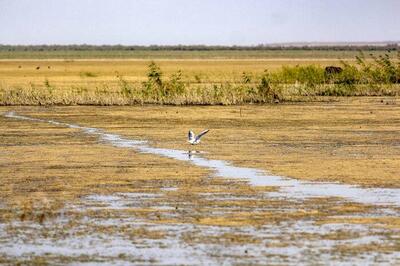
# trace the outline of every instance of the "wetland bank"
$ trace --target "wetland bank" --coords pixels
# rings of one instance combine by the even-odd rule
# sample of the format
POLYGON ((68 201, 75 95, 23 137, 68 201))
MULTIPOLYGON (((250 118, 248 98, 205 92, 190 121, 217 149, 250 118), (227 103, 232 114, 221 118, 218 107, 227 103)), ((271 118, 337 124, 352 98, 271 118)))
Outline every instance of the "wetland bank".
POLYGON ((368 98, 343 98, 333 102, 266 105, 176 107, 172 106, 67 106, 63 107, 13 106, 0 108, 1 142, 1 230, 0 261, 5 264, 24 263, 85 263, 89 262, 123 264, 127 263, 182 264, 263 264, 267 263, 290 264, 330 261, 340 263, 372 263, 395 264, 399 262, 400 209, 397 204, 373 201, 367 203, 328 194, 308 197, 290 197, 280 185, 252 184, 243 173, 237 171, 238 179, 216 174, 215 169, 204 164, 219 161, 243 169, 256 169, 270 175, 285 177, 306 182, 325 182, 352 185, 364 190, 399 189, 400 140, 397 133, 400 128, 398 99, 392 97, 368 98), (198 131, 206 127, 212 130, 195 149, 186 143, 187 129, 198 131), (180 152, 181 161, 162 153, 170 150, 180 152), (187 157, 190 150, 193 158, 187 157))
POLYGON ((397 58, 400 54, 377 51, 361 54, 356 51, 265 51, 173 52, 136 51, 130 58, 117 57, 118 52, 73 52, 70 57, 61 51, 29 53, 21 50, 16 53, 0 52, 0 180, 0 264, 159 264, 163 265, 258 264, 396 264, 400 263, 400 178, 398 171, 400 164, 400 115, 399 85, 396 78, 400 71, 397 58), (186 141, 188 129, 198 132, 206 128, 211 129, 200 145, 192 146, 186 141), (330 65, 341 65, 344 72, 329 75, 323 70, 330 65), (336 58, 339 53, 345 57, 344 62, 336 58))

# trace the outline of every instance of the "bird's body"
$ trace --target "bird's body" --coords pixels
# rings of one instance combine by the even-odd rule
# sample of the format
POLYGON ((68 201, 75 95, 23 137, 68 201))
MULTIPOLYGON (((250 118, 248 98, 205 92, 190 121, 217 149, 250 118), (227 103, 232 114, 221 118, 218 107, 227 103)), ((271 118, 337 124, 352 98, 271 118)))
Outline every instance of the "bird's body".
POLYGON ((196 136, 193 131, 189 130, 188 135, 188 142, 193 145, 196 145, 200 143, 200 141, 201 137, 205 135, 209 130, 208 129, 201 132, 201 133, 196 136))

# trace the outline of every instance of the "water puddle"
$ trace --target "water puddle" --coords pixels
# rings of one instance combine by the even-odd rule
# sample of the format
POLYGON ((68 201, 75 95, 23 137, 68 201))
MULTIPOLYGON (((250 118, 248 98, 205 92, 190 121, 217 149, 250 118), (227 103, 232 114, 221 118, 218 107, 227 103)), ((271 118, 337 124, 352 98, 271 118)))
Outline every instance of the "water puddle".
POLYGON ((4 117, 40 122, 44 122, 60 126, 64 126, 80 130, 86 134, 97 135, 100 141, 122 148, 130 148, 143 153, 153 154, 191 163, 197 166, 212 169, 215 177, 232 178, 247 180, 250 185, 257 186, 274 186, 279 187, 279 192, 269 192, 268 196, 272 197, 285 198, 303 199, 315 197, 340 197, 348 200, 367 204, 400 206, 400 189, 378 188, 363 188, 356 186, 336 183, 316 182, 307 182, 289 178, 268 174, 264 171, 257 169, 233 166, 229 162, 221 160, 213 160, 205 158, 200 154, 190 151, 159 148, 152 147, 145 141, 130 139, 125 138, 117 134, 106 133, 100 129, 87 127, 50 120, 46 120, 19 115, 13 112, 7 112, 4 117))
POLYGON ((398 230, 392 230, 364 224, 348 224, 340 223, 319 225, 309 220, 288 221, 258 226, 244 226, 238 227, 203 225, 187 223, 154 223, 131 212, 124 212, 124 208, 138 208, 163 196, 159 194, 147 193, 117 193, 110 195, 91 195, 82 197, 81 201, 74 204, 67 204, 64 211, 68 213, 77 211, 83 214, 97 212, 93 215, 89 214, 76 221, 73 217, 50 220, 41 225, 27 221, 23 222, 16 221, 10 225, 0 224, 0 255, 12 259, 27 259, 37 256, 45 256, 52 260, 53 264, 64 264, 71 261, 75 265, 82 257, 87 261, 93 261, 97 263, 114 264, 198 265, 271 264, 300 265, 321 264, 321 262, 344 265, 361 265, 375 263, 393 265, 400 260, 400 252, 395 251, 386 253, 371 251, 342 253, 338 246, 356 249, 365 245, 392 245, 397 241, 392 239, 392 235, 398 235, 398 230), (104 215, 100 215, 98 205, 104 206, 104 215), (108 215, 109 209, 118 212, 112 216, 108 215), (72 220, 75 227, 67 227, 72 220), (61 256, 61 261, 54 260, 61 256), (239 240, 235 241, 236 236, 239 240))

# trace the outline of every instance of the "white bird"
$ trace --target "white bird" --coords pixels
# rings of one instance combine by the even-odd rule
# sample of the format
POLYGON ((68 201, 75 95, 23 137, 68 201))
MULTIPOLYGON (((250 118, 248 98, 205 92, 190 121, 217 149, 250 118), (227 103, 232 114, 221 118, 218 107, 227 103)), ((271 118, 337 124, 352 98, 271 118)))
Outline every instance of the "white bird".
POLYGON ((196 136, 193 132, 194 131, 189 130, 188 135, 188 142, 193 145, 199 144, 200 142, 201 137, 205 135, 209 130, 208 129, 201 132, 201 133, 196 136))

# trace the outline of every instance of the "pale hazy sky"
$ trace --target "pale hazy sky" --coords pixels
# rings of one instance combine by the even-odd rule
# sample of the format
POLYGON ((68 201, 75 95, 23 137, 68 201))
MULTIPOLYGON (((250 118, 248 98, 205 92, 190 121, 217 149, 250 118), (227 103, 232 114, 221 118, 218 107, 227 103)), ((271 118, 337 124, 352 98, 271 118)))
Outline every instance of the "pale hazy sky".
POLYGON ((136 44, 141 45, 158 44, 163 45, 186 44, 233 45, 251 45, 263 43, 290 42, 375 41, 400 40, 400 0, 237 0, 107 0, 0 0, 0 44, 136 44))

